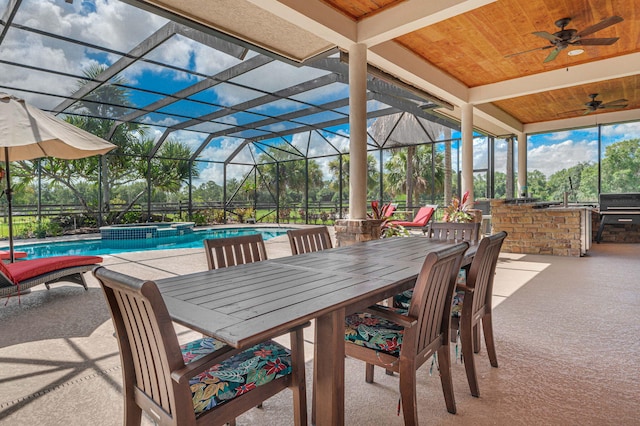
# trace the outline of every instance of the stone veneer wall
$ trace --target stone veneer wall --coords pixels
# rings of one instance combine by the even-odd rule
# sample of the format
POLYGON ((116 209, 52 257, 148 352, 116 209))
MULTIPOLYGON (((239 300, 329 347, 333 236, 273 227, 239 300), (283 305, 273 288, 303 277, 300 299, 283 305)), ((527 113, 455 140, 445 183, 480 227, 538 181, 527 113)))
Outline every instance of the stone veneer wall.
POLYGON ((506 204, 505 200, 495 199, 491 201, 491 210, 492 232, 506 231, 508 235, 503 244, 502 251, 506 252, 528 254, 543 254, 580 257, 581 253, 580 209, 574 209, 561 210, 557 209, 534 209, 531 204, 506 204))
MULTIPOLYGON (((640 224, 605 224, 601 238, 601 242, 605 243, 640 243, 640 224)), ((600 217, 598 212, 594 211, 592 214, 592 240, 595 242, 600 223, 600 217)))
POLYGON ((336 220, 334 226, 336 238, 336 246, 339 247, 351 245, 358 242, 367 241, 381 238, 381 230, 380 228, 381 220, 368 219, 358 220, 353 220, 343 219, 341 220, 336 220))

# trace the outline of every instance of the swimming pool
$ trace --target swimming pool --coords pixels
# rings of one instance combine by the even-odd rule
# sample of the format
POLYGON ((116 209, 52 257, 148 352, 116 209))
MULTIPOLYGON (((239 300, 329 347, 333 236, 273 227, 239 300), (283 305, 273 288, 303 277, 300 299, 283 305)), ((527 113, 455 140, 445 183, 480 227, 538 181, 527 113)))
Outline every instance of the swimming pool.
MULTIPOLYGON (((265 240, 286 234, 287 228, 257 228, 230 228, 210 230, 197 230, 189 234, 181 236, 149 239, 125 240, 107 240, 95 239, 16 245, 14 249, 26 252, 29 259, 65 255, 106 255, 126 252, 188 248, 203 248, 203 240, 211 238, 223 238, 260 233, 265 240)), ((8 250, 8 246, 0 249, 8 250)))

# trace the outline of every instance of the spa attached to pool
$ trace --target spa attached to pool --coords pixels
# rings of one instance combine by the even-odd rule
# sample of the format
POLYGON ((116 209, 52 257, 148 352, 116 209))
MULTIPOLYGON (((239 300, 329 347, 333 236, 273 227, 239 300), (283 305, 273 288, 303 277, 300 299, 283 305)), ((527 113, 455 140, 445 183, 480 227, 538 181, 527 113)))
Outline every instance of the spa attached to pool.
POLYGON ((127 224, 113 225, 100 227, 100 232, 102 240, 123 240, 150 239, 181 236, 191 234, 195 225, 195 222, 159 222, 157 223, 145 223, 127 224))

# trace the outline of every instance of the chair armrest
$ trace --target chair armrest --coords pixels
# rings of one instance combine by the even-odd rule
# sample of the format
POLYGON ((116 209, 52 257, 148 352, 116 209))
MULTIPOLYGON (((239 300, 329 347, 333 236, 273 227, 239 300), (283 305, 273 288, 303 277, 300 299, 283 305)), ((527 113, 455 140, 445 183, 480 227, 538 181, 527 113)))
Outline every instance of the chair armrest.
POLYGON ((245 349, 238 349, 228 345, 186 365, 182 368, 171 372, 171 379, 178 383, 188 383, 189 379, 234 355, 243 351, 245 349))
POLYGON ((473 293, 475 289, 467 286, 463 284, 457 284, 456 286, 456 290, 463 290, 466 292, 473 293))
POLYGON ((369 306, 365 311, 369 313, 382 317, 386 319, 394 322, 406 328, 413 327, 417 323, 417 319, 413 317, 406 315, 402 315, 395 312, 389 310, 377 305, 369 306))

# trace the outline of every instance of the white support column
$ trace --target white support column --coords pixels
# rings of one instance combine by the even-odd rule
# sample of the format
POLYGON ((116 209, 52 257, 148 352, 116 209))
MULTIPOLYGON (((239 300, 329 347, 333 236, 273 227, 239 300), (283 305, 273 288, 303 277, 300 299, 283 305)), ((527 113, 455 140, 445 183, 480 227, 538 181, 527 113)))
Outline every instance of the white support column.
POLYGON ((366 219, 367 169, 366 96, 367 66, 367 49, 365 44, 353 44, 349 50, 349 105, 350 117, 349 121, 350 129, 349 206, 349 219, 366 219))
POLYGON ((468 202, 472 204, 474 199, 473 190, 473 105, 469 104, 463 104, 461 107, 461 121, 462 139, 461 162, 461 169, 462 173, 461 178, 461 193, 464 194, 467 190, 470 192, 468 202))
POLYGON ((527 143, 526 134, 522 133, 517 133, 518 147, 518 197, 528 197, 527 176, 527 143))

